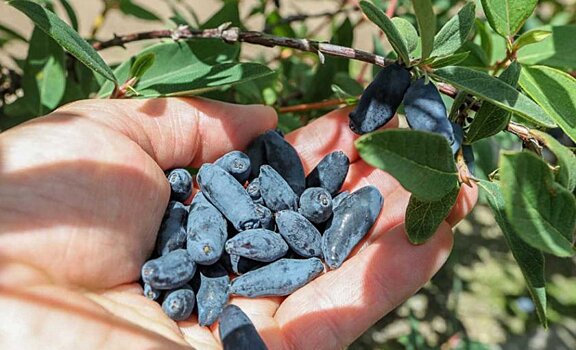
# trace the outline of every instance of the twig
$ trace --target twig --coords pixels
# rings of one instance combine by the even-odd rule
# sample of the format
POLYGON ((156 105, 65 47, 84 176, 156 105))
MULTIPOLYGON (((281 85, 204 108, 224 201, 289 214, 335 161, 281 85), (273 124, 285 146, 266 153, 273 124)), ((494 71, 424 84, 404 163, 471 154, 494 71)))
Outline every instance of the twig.
POLYGON ((536 150, 541 150, 545 144, 545 140, 531 132, 529 128, 523 125, 510 121, 507 126, 506 130, 520 138, 526 145, 530 145, 535 146, 536 150))
POLYGON ((310 40, 275 36, 255 31, 243 31, 236 27, 229 27, 229 22, 217 28, 201 30, 193 30, 186 26, 181 26, 174 30, 160 30, 117 36, 110 40, 101 42, 97 41, 93 43, 93 47, 97 50, 101 50, 109 47, 118 46, 124 47, 124 45, 131 42, 150 39, 171 38, 175 40, 182 39, 208 38, 225 40, 224 41, 229 43, 242 42, 269 47, 279 46, 293 48, 298 50, 363 61, 381 66, 385 66, 392 63, 393 61, 366 51, 338 45, 310 40))
POLYGON ((107 1, 103 1, 102 0, 104 7, 94 20, 94 22, 90 31, 91 33, 91 37, 94 38, 102 26, 105 20, 107 14, 110 9, 110 7, 107 1))
POLYGON ((278 110, 279 113, 284 113, 301 112, 321 109, 329 107, 337 106, 346 104, 346 99, 335 99, 318 102, 312 103, 306 103, 297 105, 282 107, 281 106, 278 110))

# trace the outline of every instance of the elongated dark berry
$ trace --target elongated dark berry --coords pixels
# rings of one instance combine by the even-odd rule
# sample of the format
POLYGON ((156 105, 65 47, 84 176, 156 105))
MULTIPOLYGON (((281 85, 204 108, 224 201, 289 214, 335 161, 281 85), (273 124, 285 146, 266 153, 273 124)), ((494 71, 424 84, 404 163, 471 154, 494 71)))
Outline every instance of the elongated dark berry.
POLYGON ((260 227, 260 220, 254 203, 241 184, 230 174, 220 167, 212 164, 204 164, 200 169, 197 176, 198 183, 201 190, 206 197, 233 225, 236 230, 241 231, 248 229, 260 227))
POLYGON ((355 132, 359 134, 363 134, 371 132, 379 128, 392 119, 405 94, 406 90, 410 84, 411 77, 408 70, 398 64, 392 64, 379 71, 372 82, 365 89, 356 108, 349 114, 350 122, 350 128, 355 132))
POLYGON ((377 218, 381 210, 383 203, 383 198, 379 191, 373 186, 366 186, 346 196, 334 210, 333 216, 326 229, 322 237, 322 246, 324 258, 326 263, 330 268, 334 269, 342 265, 342 264, 356 245, 368 232, 377 218))
POLYGON ((238 306, 230 304, 225 307, 219 319, 219 334, 224 350, 266 350, 268 349, 253 324, 247 316, 238 306))
POLYGON ((324 268, 320 259, 316 258, 311 258, 307 259, 281 259, 263 267, 246 273, 232 280, 230 287, 231 294, 249 297, 272 296, 282 296, 289 295, 315 278, 322 272, 324 268))
POLYGON ((203 193, 199 192, 194 198, 190 206, 190 212, 187 223, 187 251, 195 262, 202 265, 210 265, 216 262, 220 257, 223 251, 225 242, 227 238, 227 223, 220 211, 213 206, 205 197, 203 193))
POLYGON ((348 173, 349 165, 349 159, 343 151, 335 151, 325 156, 311 172, 306 178, 306 188, 315 187, 321 187, 328 191, 332 197, 336 195, 342 186, 348 173))

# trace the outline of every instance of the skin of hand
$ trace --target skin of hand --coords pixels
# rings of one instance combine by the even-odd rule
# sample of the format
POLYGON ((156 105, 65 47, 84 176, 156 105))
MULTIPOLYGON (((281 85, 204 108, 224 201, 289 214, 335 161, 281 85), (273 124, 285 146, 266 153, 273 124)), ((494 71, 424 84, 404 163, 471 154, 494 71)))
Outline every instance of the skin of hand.
MULTIPOLYGON (((200 328, 195 317, 183 322, 173 322, 164 315, 159 304, 145 298, 138 283, 140 268, 152 251, 157 231, 169 199, 169 188, 163 170, 185 166, 198 167, 233 149, 243 150, 256 135, 276 126, 277 118, 273 108, 261 106, 241 106, 206 100, 169 98, 149 100, 94 100, 77 102, 0 134, 0 320, 0 349, 99 349, 220 348, 217 326, 200 328)), ((373 228, 341 268, 324 274, 286 298, 275 297, 251 299, 235 297, 230 301, 241 307, 252 320, 270 349, 335 349, 345 347, 378 320, 420 289, 437 271, 448 257, 453 241, 451 228, 471 210, 477 200, 477 188, 462 186, 456 206, 428 242, 419 246, 410 245, 403 230, 404 213, 410 195, 391 176, 364 163, 354 148, 353 142, 357 136, 348 128, 348 108, 332 112, 285 137, 299 152, 306 172, 311 171, 324 155, 334 150, 342 149, 352 161, 344 189, 351 190, 370 184, 377 186, 385 198, 383 210, 373 228)), ((397 127, 396 118, 387 127, 397 127)))

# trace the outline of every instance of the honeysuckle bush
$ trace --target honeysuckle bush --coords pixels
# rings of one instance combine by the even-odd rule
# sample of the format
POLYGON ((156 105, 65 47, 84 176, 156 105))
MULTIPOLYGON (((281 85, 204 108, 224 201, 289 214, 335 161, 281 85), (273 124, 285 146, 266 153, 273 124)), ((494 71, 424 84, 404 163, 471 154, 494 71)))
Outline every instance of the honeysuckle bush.
POLYGON ((89 98, 144 98, 197 95, 239 103, 263 103, 278 108, 281 130, 290 131, 323 114, 327 108, 355 104, 363 90, 380 67, 396 61, 410 70, 413 78, 424 77, 443 92, 451 121, 460 125, 464 131, 463 144, 454 157, 446 140, 435 134, 404 129, 378 131, 361 136, 355 144, 363 160, 392 174, 412 195, 406 214, 406 231, 412 244, 424 244, 451 210, 460 186, 479 186, 523 274, 542 326, 548 325, 544 271, 546 256, 574 257, 576 162, 574 143, 576 135, 576 25, 569 24, 575 15, 552 1, 520 0, 446 1, 416 0, 399 2, 391 9, 387 1, 343 1, 336 12, 282 17, 282 2, 261 0, 241 19, 238 1, 223 1, 220 10, 201 24, 193 6, 182 1, 165 1, 172 8, 171 18, 163 18, 131 0, 104 0, 104 11, 95 19, 91 38, 80 37, 75 10, 67 0, 13 1, 7 3, 28 16, 35 26, 28 39, 7 23, 0 23, 0 46, 15 40, 29 44, 26 59, 14 59, 15 70, 3 67, 0 83, 0 128, 4 130, 49 112, 71 101, 89 98), (335 52, 322 41, 306 41, 312 49, 303 50, 301 45, 287 38, 305 39, 316 34, 305 22, 312 17, 323 17, 331 33, 328 43, 351 49, 356 27, 373 24, 381 33, 372 37, 373 53, 335 52), (107 14, 114 11, 158 24, 158 30, 144 33, 122 33, 104 42, 96 39, 107 14), (150 45, 119 63, 105 61, 98 51, 146 39, 150 45), (242 54, 245 42, 278 47, 261 49, 273 53, 248 60, 242 54), (263 17, 264 29, 245 28, 247 18, 263 17), (504 134, 518 144, 514 150, 502 142, 504 134), (497 158, 487 143, 501 151, 497 158), (537 10, 546 6, 546 16, 537 10), (54 13, 55 5, 64 11, 54 13))

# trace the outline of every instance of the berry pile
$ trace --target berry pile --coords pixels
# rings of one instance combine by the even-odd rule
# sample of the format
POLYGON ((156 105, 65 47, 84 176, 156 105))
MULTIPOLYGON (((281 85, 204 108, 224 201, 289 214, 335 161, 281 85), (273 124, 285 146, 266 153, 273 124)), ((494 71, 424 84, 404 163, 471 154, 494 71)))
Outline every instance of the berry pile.
POLYGON ((231 295, 250 297, 289 295, 324 272, 323 260, 330 269, 338 268, 373 225, 382 208, 383 198, 374 186, 363 187, 352 193, 340 191, 348 172, 349 159, 343 152, 337 151, 326 155, 309 175, 305 176, 302 164, 296 151, 278 131, 269 131, 255 139, 245 153, 233 150, 212 163, 202 165, 196 176, 199 192, 195 194, 189 206, 183 204, 192 194, 192 176, 184 169, 172 169, 167 175, 171 188, 171 199, 159 230, 154 257, 143 265, 141 272, 145 295, 151 299, 161 301, 163 310, 170 318, 179 321, 188 319, 196 308, 200 325, 209 326, 219 319, 231 295))

